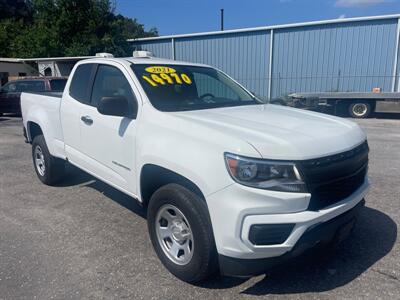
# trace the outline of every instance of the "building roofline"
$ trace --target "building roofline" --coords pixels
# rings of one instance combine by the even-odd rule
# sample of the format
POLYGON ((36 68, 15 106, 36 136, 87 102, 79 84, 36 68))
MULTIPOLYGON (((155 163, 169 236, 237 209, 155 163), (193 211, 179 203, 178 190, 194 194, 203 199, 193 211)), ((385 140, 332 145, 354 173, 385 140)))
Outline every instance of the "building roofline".
POLYGON ((97 56, 78 56, 74 57, 57 57, 39 58, 34 58, 20 59, 20 61, 36 61, 34 62, 43 61, 70 61, 87 59, 91 58, 95 58, 97 56))
POLYGON ((87 59, 91 58, 95 58, 97 56, 77 56, 75 57, 57 57, 29 58, 0 58, 0 62, 7 62, 20 63, 34 61, 32 62, 47 61, 70 61, 87 59))
POLYGON ((4 62, 15 63, 19 63, 22 61, 18 58, 0 58, 0 62, 4 62))
POLYGON ((293 28, 297 27, 310 26, 341 23, 357 22, 373 20, 394 19, 400 19, 400 14, 393 14, 391 15, 369 16, 365 17, 343 18, 318 21, 305 22, 266 26, 237 29, 226 30, 222 31, 214 31, 204 32, 185 34, 169 35, 156 37, 152 37, 132 39, 127 39, 128 42, 142 42, 149 41, 170 39, 175 38, 182 38, 203 36, 218 35, 234 33, 252 32, 269 30, 276 29, 293 28))

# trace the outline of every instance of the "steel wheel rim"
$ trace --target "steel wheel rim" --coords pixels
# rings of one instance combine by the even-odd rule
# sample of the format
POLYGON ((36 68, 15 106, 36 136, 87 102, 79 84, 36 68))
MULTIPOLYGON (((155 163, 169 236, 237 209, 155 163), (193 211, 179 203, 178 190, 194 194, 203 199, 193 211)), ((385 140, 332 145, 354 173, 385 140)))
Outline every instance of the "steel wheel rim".
POLYGON ((194 243, 192 231, 189 223, 183 213, 175 206, 168 204, 161 207, 158 211, 155 222, 157 238, 158 242, 166 256, 174 263, 180 265, 185 265, 189 263, 193 255, 194 243))
POLYGON ((358 103, 353 106, 353 113, 357 116, 362 116, 366 114, 364 113, 366 113, 368 109, 366 104, 362 103, 358 103))
POLYGON ((46 169, 45 166, 45 161, 43 152, 40 146, 37 145, 35 148, 34 155, 35 162, 36 168, 38 172, 41 176, 44 176, 45 174, 46 169))

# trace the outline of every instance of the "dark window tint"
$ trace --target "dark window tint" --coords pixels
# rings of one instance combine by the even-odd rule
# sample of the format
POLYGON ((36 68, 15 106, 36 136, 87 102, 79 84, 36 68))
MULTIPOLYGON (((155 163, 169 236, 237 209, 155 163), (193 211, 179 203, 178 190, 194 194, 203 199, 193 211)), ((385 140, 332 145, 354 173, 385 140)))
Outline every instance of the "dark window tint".
POLYGON ((92 105, 97 106, 102 97, 124 96, 132 105, 135 100, 133 92, 129 83, 123 74, 120 70, 114 67, 106 65, 99 65, 94 82, 91 101, 92 105))
POLYGON ((52 91, 63 91, 65 87, 67 80, 65 79, 52 79, 54 80, 50 80, 50 86, 52 91))
POLYGON ((16 92, 17 90, 17 83, 15 82, 10 82, 6 84, 2 87, 2 91, 7 92, 16 92))
POLYGON ((36 92, 45 91, 45 85, 44 81, 39 80, 35 81, 23 81, 17 82, 16 92, 25 92, 34 91, 36 92))
POLYGON ((0 72, 0 85, 3 85, 7 83, 8 81, 9 73, 7 72, 0 72))
POLYGON ((162 111, 175 111, 194 110, 236 106, 262 104, 258 100, 224 74, 212 68, 205 67, 178 65, 164 65, 136 64, 131 66, 153 106, 162 111))
POLYGON ((239 96, 230 86, 225 84, 224 82, 220 80, 219 76, 214 75, 218 73, 214 73, 209 74, 202 72, 193 72, 194 81, 196 84, 197 90, 197 94, 201 96, 208 95, 208 98, 220 98, 227 99, 231 101, 240 100, 239 96))
POLYGON ((44 75, 47 76, 52 76, 52 69, 49 67, 47 67, 44 71, 44 75))
POLYGON ((78 66, 73 76, 70 87, 70 95, 75 99, 81 102, 89 102, 88 91, 88 87, 91 74, 94 64, 85 64, 78 66))

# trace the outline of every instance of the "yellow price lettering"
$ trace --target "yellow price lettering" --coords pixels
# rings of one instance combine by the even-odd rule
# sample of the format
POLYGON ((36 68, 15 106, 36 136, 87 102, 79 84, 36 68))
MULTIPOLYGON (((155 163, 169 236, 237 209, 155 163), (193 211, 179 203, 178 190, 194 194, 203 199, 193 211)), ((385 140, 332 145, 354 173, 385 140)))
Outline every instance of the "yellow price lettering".
POLYGON ((171 73, 170 76, 175 79, 176 83, 181 84, 182 84, 182 81, 177 73, 171 73))
POLYGON ((155 82, 148 77, 144 75, 141 77, 148 82, 148 83, 154 87, 158 86, 157 85, 155 82))
POLYGON ((165 81, 156 74, 151 74, 151 78, 153 81, 162 85, 165 85, 165 81))
POLYGON ((174 84, 173 80, 171 78, 168 74, 162 73, 159 75, 162 79, 166 80, 169 84, 174 84))
POLYGON ((190 84, 193 82, 191 80, 190 77, 185 74, 181 74, 182 79, 185 83, 190 84))
POLYGON ((171 84, 175 84, 175 81, 177 84, 181 84, 185 83, 188 84, 192 84, 192 81, 189 76, 183 73, 182 74, 174 73, 168 73, 170 74, 165 73, 161 73, 157 74, 154 73, 150 74, 150 79, 147 75, 143 75, 142 78, 150 84, 152 86, 157 88, 158 84, 165 85, 166 83, 171 84))

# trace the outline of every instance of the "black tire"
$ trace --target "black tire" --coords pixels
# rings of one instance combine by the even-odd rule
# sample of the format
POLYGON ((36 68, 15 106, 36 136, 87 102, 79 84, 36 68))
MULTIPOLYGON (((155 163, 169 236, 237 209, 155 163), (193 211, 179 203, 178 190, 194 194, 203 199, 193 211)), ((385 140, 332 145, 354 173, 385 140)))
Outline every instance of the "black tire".
POLYGON ((354 101, 349 105, 348 110, 349 113, 351 117, 356 118, 366 118, 370 115, 372 111, 372 107, 370 102, 366 101, 360 101, 354 101))
POLYGON ((32 146, 32 155, 33 163, 35 171, 41 182, 47 185, 53 185, 61 179, 65 172, 65 162, 61 159, 54 157, 50 154, 43 135, 38 135, 33 139, 32 146), (39 156, 39 150, 43 155, 44 167, 42 170, 36 162, 36 160, 39 156))
POLYGON ((212 228, 207 206, 204 200, 192 192, 178 184, 168 184, 158 189, 152 196, 149 203, 147 214, 148 229, 152 243, 156 253, 163 264, 170 272, 178 278, 186 282, 193 283, 200 282, 218 271, 218 264, 217 253, 212 228), (158 238, 156 228, 158 213, 169 204, 181 211, 189 224, 189 228, 192 234, 193 242, 192 256, 187 264, 181 265, 174 262, 165 252, 162 247, 163 242, 158 238))

